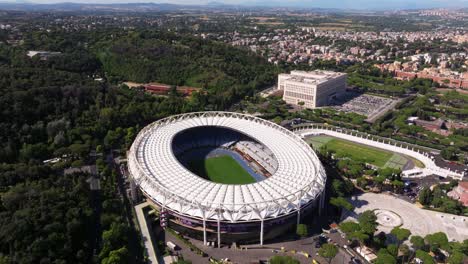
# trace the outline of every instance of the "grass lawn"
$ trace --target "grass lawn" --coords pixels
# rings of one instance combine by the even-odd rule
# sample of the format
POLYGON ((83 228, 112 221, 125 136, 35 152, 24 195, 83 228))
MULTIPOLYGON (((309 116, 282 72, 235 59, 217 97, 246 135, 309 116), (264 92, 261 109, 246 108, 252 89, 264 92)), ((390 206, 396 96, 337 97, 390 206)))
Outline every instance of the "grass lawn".
POLYGON ((311 144, 317 149, 324 145, 330 150, 332 150, 339 156, 349 157, 354 160, 361 161, 372 164, 379 167, 383 168, 392 157, 393 153, 381 149, 370 147, 365 145, 359 144, 349 141, 339 139, 328 136, 315 136, 307 139, 306 141, 311 144))
POLYGON ((328 149, 333 150, 339 155, 348 157, 355 160, 360 160, 374 165, 380 167, 384 167, 387 162, 393 155, 393 153, 383 150, 376 148, 366 146, 348 141, 337 139, 331 139, 326 145, 328 149))
POLYGON ((226 156, 221 156, 209 158, 202 160, 194 160, 189 163, 189 169, 196 174, 204 178, 217 183, 230 184, 244 184, 253 183, 257 181, 239 164, 232 157, 225 155, 226 156))
POLYGON ((313 145, 315 149, 319 149, 322 145, 324 145, 330 141, 333 140, 333 137, 327 136, 314 136, 306 139, 306 142, 313 145))
POLYGON ((333 150, 339 155, 348 157, 352 159, 366 162, 382 168, 388 167, 393 168, 403 168, 410 159, 416 167, 424 168, 424 164, 420 161, 411 157, 377 148, 372 147, 328 136, 314 136, 306 139, 306 142, 313 145, 317 149, 324 145, 326 145, 328 149, 333 150))
POLYGON ((386 167, 388 167, 396 169, 401 169, 405 166, 408 161, 406 158, 396 153, 392 155, 392 156, 387 162, 385 166, 386 167))

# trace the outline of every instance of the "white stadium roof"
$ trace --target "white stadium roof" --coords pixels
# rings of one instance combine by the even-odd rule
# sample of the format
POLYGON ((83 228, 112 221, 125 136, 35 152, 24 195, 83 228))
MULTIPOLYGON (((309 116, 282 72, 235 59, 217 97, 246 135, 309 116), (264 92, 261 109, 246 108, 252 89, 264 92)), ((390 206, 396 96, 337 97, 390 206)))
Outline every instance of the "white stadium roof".
POLYGON ((143 129, 136 138, 128 154, 129 168, 130 173, 146 196, 158 204, 179 214, 198 219, 227 221, 232 222, 254 221, 265 219, 274 218, 294 212, 304 205, 317 199, 324 189, 326 179, 325 172, 319 160, 310 147, 297 135, 271 122, 251 116, 242 114, 225 112, 199 112, 179 115, 166 118, 153 123, 143 129), (264 145, 272 151, 278 162, 278 168, 274 174, 265 180, 254 183, 241 185, 235 185, 215 183, 204 179, 191 172, 180 163, 173 153, 172 145, 174 136, 181 131, 198 126, 218 126, 238 131, 253 138, 264 145))

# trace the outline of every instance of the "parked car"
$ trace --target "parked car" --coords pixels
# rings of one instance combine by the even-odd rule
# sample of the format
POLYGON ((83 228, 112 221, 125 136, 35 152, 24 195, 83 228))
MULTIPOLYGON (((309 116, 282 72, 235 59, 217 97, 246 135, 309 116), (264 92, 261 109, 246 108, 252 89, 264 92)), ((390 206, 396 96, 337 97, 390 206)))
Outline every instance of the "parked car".
POLYGON ((362 261, 357 258, 353 257, 352 256, 350 263, 355 264, 362 264, 362 261))
POLYGON ((166 241, 166 246, 170 249, 174 251, 175 250, 177 249, 177 245, 170 241, 168 241, 167 243, 166 241))

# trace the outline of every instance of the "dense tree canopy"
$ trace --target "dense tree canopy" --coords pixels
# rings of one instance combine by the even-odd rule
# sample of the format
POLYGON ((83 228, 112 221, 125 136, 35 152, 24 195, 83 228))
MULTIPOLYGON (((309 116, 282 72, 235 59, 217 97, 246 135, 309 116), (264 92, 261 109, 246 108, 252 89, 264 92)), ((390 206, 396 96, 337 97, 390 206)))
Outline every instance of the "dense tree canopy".
POLYGON ((43 179, 33 181, 29 180, 27 183, 15 185, 2 195, 0 213, 0 252, 7 254, 9 259, 17 263, 38 263, 42 262, 69 263, 89 263, 90 259, 91 223, 92 211, 89 202, 86 178, 82 175, 76 175, 72 177, 61 177, 50 173, 43 179))
POLYGON ((276 68, 269 64, 261 57, 226 45, 205 40, 154 31, 123 32, 111 29, 93 32, 81 31, 69 34, 59 29, 48 32, 24 32, 24 45, 15 47, 0 43, 0 184, 0 258, 16 263, 137 263, 143 260, 137 239, 126 216, 127 212, 117 192, 117 174, 105 157, 113 150, 124 150, 128 148, 139 130, 152 121, 181 112, 229 108, 232 104, 266 85, 271 84, 275 77, 276 68), (166 97, 158 97, 117 85, 120 81, 157 82, 178 85, 190 85, 203 89, 187 98, 172 92, 166 97), (102 189, 99 194, 89 190, 88 173, 65 174, 63 169, 97 164, 102 189), (26 56, 27 50, 40 50, 61 51, 61 55, 42 60, 37 56, 30 58, 26 56), (57 162, 45 164, 44 160, 57 158, 57 162))
POLYGON ((126 81, 145 82, 156 81, 167 84, 192 86, 206 89, 210 95, 208 99, 213 103, 216 109, 225 109, 232 103, 237 101, 247 95, 253 95, 254 90, 273 83, 275 76, 275 69, 262 58, 254 53, 232 48, 222 44, 187 36, 177 36, 170 33, 147 31, 122 36, 116 40, 97 42, 96 47, 96 52, 102 63, 107 75, 111 81, 126 81))

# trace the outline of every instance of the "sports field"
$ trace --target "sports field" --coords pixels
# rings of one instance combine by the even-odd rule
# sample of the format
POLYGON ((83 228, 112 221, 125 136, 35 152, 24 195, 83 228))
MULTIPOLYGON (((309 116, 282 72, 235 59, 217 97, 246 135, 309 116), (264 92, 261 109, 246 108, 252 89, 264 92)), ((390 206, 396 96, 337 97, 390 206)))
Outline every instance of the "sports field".
POLYGON ((387 151, 381 149, 375 148, 360 144, 327 136, 316 136, 316 137, 307 138, 307 142, 313 144, 314 148, 319 148, 324 145, 330 150, 332 150, 339 156, 348 157, 354 160, 365 162, 382 168, 386 167, 397 168, 401 168, 406 164, 407 160, 403 156, 387 151))
POLYGON ((390 159, 386 162, 385 167, 393 168, 394 169, 403 168, 408 161, 406 158, 396 153, 392 155, 390 159))
POLYGON ((201 160, 194 160, 188 163, 189 169, 196 174, 200 176, 213 182, 227 184, 244 184, 253 183, 257 181, 239 164, 232 157, 225 155, 221 156, 213 157, 201 160))

